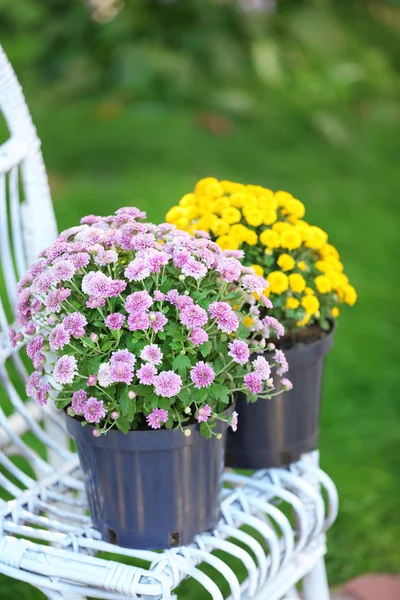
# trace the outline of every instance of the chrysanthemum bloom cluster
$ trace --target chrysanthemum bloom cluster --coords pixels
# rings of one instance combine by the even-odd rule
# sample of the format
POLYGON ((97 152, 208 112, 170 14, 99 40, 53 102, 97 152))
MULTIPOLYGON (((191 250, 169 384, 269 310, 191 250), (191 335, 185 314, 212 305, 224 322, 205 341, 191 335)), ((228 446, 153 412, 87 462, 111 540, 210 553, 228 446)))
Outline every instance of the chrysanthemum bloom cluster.
POLYGON ((263 293, 272 300, 275 315, 289 332, 317 321, 324 329, 329 329, 329 320, 339 315, 338 303, 346 303, 351 306, 357 301, 356 291, 343 272, 343 266, 336 248, 328 243, 327 232, 304 221, 305 206, 289 193, 281 191, 275 192, 260 186, 221 181, 210 177, 199 181, 193 193, 186 194, 167 214, 166 220, 181 229, 191 232, 202 229, 223 249, 242 249, 244 253, 244 263, 254 268, 257 274, 267 277, 270 286, 263 293))
MULTIPOLYGON (((268 336, 283 333, 283 326, 267 313, 272 303, 263 293, 268 284, 265 279, 244 268, 239 261, 241 251, 225 251, 205 237, 193 237, 169 224, 157 226, 141 222, 146 216, 136 208, 125 208, 106 218, 91 216, 84 218, 80 225, 63 232, 30 268, 18 287, 17 310, 17 328, 10 331, 11 343, 16 344, 25 339, 34 370, 27 383, 27 393, 43 405, 53 395, 59 408, 66 408, 69 415, 95 425, 94 435, 98 435, 115 426, 124 432, 141 428, 184 427, 189 422, 198 422, 204 435, 211 436, 217 419, 225 420, 224 411, 233 400, 236 391, 247 391, 253 400, 258 396, 268 398, 291 385, 283 376, 287 370, 280 354, 271 354, 271 363, 264 357, 268 336), (274 391, 271 366, 281 367, 283 385, 274 391)), ((235 412, 228 422, 236 430, 238 416, 235 412)))

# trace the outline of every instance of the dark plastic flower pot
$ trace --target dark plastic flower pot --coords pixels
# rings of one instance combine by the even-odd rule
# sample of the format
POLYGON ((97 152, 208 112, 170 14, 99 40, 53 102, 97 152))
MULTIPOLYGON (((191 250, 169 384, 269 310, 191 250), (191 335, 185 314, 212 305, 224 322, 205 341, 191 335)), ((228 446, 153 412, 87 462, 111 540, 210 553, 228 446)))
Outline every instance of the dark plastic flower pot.
MULTIPOLYGON (((293 389, 278 395, 269 400, 261 399, 254 403, 247 403, 245 394, 237 394, 236 409, 239 415, 238 428, 236 433, 228 432, 227 441, 226 464, 234 468, 257 469, 285 466, 298 460, 303 453, 316 449, 318 445, 323 376, 325 357, 333 345, 334 327, 329 333, 320 339, 308 344, 297 344, 293 347, 284 351, 289 365, 288 378, 293 382, 293 389)), ((274 378, 278 387, 279 379, 275 373, 274 378)))
MULTIPOLYGON (((80 421, 65 414, 68 431, 75 439, 83 472, 89 507, 94 527, 100 531, 104 540, 125 547, 141 549, 164 549, 190 543, 197 533, 214 530, 220 517, 220 503, 224 462, 224 453, 227 424, 218 421, 215 431, 223 434, 222 440, 202 438, 197 424, 189 426, 191 434, 188 438, 180 431, 163 429, 130 432, 126 435, 117 430, 112 430, 96 439, 92 434, 93 427, 89 425, 83 427, 80 421)), ((233 406, 226 411, 227 417, 232 414, 233 406)))

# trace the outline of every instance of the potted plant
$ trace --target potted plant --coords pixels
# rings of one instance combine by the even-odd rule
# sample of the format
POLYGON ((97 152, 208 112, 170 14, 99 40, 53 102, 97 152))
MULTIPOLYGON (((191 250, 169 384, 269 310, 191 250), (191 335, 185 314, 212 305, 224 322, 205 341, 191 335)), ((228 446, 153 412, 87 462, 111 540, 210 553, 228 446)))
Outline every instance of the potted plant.
POLYGON ((115 215, 104 218, 93 216, 85 217, 79 226, 64 231, 30 268, 18 287, 16 315, 18 329, 10 330, 12 344, 27 340, 27 353, 35 366, 26 386, 27 393, 43 405, 52 396, 58 408, 64 409, 68 430, 75 439, 85 479, 86 490, 93 523, 105 540, 127 547, 160 549, 191 542, 197 533, 212 529, 218 522, 226 428, 236 430, 238 415, 234 408, 235 391, 249 389, 265 398, 280 392, 281 384, 275 393, 268 362, 261 356, 251 362, 251 354, 265 350, 265 335, 270 332, 266 319, 269 300, 261 294, 267 283, 262 277, 247 274, 233 252, 222 251, 216 243, 202 237, 194 238, 168 224, 157 226, 142 222, 146 215, 133 207, 118 210, 115 215), (252 318, 258 325, 250 330, 246 324, 252 318), (261 295, 257 301, 251 295, 255 291, 261 295))
POLYGON ((207 178, 198 182, 193 193, 187 194, 167 213, 166 220, 190 232, 203 229, 223 249, 241 249, 244 253, 244 264, 252 267, 258 275, 267 277, 268 287, 264 292, 273 304, 271 315, 284 326, 270 331, 274 334, 275 361, 279 363, 273 375, 281 378, 289 367, 293 389, 288 393, 274 397, 273 401, 246 405, 244 394, 238 394, 237 408, 242 416, 236 437, 228 436, 227 462, 232 466, 243 468, 260 468, 285 465, 298 459, 302 453, 315 449, 318 443, 324 358, 332 346, 336 319, 339 314, 339 303, 353 305, 357 298, 355 290, 344 273, 338 252, 328 241, 328 233, 304 220, 305 206, 290 194, 282 191, 274 192, 260 186, 242 184, 207 178))

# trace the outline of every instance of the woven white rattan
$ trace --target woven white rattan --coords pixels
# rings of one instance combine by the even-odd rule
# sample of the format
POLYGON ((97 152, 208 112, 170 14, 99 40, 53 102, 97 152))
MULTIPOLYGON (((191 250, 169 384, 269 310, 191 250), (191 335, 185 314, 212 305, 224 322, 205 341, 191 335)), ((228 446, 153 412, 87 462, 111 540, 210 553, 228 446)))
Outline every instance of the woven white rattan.
POLYGON ((0 49, 0 106, 12 137, 0 147, 0 522, 0 572, 35 586, 53 600, 92 598, 118 600, 126 597, 147 600, 179 598, 179 585, 187 577, 198 583, 192 596, 197 599, 201 585, 214 600, 271 600, 299 598, 296 585, 302 580, 304 599, 309 600, 328 600, 329 596, 323 557, 326 551, 325 532, 336 519, 338 503, 336 489, 330 478, 318 466, 318 452, 311 453, 289 468, 265 470, 246 476, 226 471, 222 505, 222 516, 216 532, 199 535, 191 545, 162 552, 128 550, 104 542, 93 528, 88 513, 77 455, 70 451, 63 423, 50 406, 43 409, 26 400, 23 391, 26 372, 19 350, 11 348, 6 334, 14 306, 16 282, 36 255, 55 238, 56 227, 40 145, 19 85, 4 52, 0 49))

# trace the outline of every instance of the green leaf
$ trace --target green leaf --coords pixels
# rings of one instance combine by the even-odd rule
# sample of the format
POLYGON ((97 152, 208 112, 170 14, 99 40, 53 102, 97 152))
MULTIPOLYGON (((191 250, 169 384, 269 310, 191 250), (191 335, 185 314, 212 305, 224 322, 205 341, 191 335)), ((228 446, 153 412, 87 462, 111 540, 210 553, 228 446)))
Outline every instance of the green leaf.
POLYGON ((57 399, 56 401, 56 405, 58 409, 62 409, 69 405, 71 403, 71 399, 69 398, 67 399, 57 399))
POLYGON ((211 438, 212 436, 212 432, 208 424, 204 422, 203 421, 200 425, 200 431, 201 435, 207 438, 211 438))
POLYGON ((213 383, 208 389, 209 392, 212 397, 224 403, 224 404, 228 404, 229 402, 229 392, 228 388, 224 385, 223 384, 213 383))
POLYGON ((208 341, 200 345, 199 348, 200 352, 204 358, 209 355, 212 350, 212 342, 208 341))
POLYGON ((190 359, 184 354, 179 354, 174 358, 172 362, 172 366, 173 370, 178 372, 181 377, 185 377, 186 375, 187 369, 188 369, 192 366, 191 363, 190 359))
POLYGON ((177 323, 173 321, 169 321, 165 327, 164 330, 166 334, 170 337, 172 337, 174 341, 179 341, 183 339, 183 332, 181 328, 177 323))
POLYGON ((106 341, 103 345, 102 343, 101 349, 104 353, 105 352, 112 346, 114 342, 113 340, 108 340, 110 341, 106 341))
POLYGON ((178 394, 178 398, 182 401, 185 406, 189 405, 191 402, 191 398, 188 390, 184 389, 186 390, 180 390, 182 391, 178 394))
POLYGON ((128 419, 125 417, 121 416, 115 421, 116 425, 119 430, 126 434, 129 432, 130 428, 130 423, 128 419))

